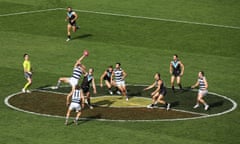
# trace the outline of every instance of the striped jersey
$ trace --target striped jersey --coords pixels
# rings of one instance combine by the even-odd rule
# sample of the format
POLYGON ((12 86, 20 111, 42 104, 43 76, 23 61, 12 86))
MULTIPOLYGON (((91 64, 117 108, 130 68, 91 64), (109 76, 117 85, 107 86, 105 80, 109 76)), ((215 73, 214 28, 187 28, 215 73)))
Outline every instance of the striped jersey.
POLYGON ((115 77, 115 81, 118 82, 122 81, 123 79, 123 71, 120 67, 120 69, 114 69, 114 72, 113 70, 115 77))
POLYGON ((81 78, 82 72, 82 71, 80 67, 74 67, 72 77, 79 80, 81 78))
POLYGON ((80 105, 81 99, 81 91, 77 89, 76 89, 73 94, 72 97, 72 102, 77 103, 79 103, 80 105))
POLYGON ((198 79, 199 85, 199 90, 205 90, 206 89, 206 85, 204 81, 205 79, 205 77, 200 78, 198 79))

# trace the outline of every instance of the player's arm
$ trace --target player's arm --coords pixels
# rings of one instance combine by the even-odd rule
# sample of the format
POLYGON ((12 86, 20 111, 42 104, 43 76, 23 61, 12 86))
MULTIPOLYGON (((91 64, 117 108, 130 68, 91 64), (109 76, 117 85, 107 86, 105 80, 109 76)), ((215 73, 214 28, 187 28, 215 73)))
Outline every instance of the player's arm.
POLYGON ((148 90, 154 87, 155 85, 155 81, 153 84, 145 88, 144 91, 148 90))
POLYGON ((101 75, 100 80, 100 87, 103 87, 103 83, 102 82, 104 78, 107 74, 107 71, 103 71, 105 72, 101 75))
POLYGON ((93 93, 96 94, 97 92, 95 83, 95 79, 93 77, 92 81, 93 93))
POLYGON ((75 66, 82 63, 80 62, 87 56, 83 54, 80 58, 76 61, 75 66))
POLYGON ((67 96, 66 101, 66 105, 67 107, 70 103, 70 97, 71 97, 73 93, 73 89, 67 96))
POLYGON ((81 98, 81 104, 82 110, 84 107, 85 100, 84 97, 83 90, 80 90, 81 98))
POLYGON ((181 75, 180 73, 181 77, 184 73, 184 65, 181 61, 180 63, 181 69, 181 75))
POLYGON ((208 83, 205 77, 203 80, 205 84, 205 89, 208 89, 208 83))
POLYGON ((151 93, 152 97, 154 95, 160 90, 162 82, 160 79, 157 84, 158 84, 158 85, 155 91, 151 93))
POLYGON ((172 63, 170 61, 170 65, 169 70, 170 74, 172 74, 172 63))
POLYGON ((191 87, 192 89, 197 87, 199 85, 199 81, 198 81, 193 85, 191 87))
POLYGON ((115 84, 113 82, 114 74, 115 76, 114 71, 111 76, 110 83, 113 84, 115 84))
POLYGON ((78 18, 78 16, 74 11, 73 14, 75 17, 72 21, 73 22, 77 20, 78 18))
POLYGON ((124 80, 126 76, 127 78, 127 73, 123 70, 123 80, 124 80))

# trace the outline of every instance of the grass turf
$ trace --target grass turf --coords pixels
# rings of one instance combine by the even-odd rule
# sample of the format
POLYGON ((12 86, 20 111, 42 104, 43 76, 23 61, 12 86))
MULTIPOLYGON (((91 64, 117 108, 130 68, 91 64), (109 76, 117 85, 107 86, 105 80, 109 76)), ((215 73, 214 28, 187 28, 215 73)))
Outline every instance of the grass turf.
MULTIPOLYGON (((108 65, 120 61, 128 74, 127 83, 136 84, 134 83, 147 84, 152 83, 154 72, 160 71, 164 80, 169 85, 169 76, 168 71, 169 63, 173 54, 177 53, 187 68, 182 81, 184 86, 188 86, 194 83, 199 70, 205 70, 209 83, 209 90, 231 97, 238 103, 240 102, 239 96, 239 55, 238 51, 240 44, 239 40, 240 30, 168 22, 145 20, 93 14, 79 12, 80 18, 78 22, 82 28, 78 33, 72 34, 76 39, 69 43, 65 42, 66 34, 65 11, 48 12, 4 17, 0 17, 0 42, 1 46, 0 53, 1 93, 0 97, 2 101, 8 95, 21 89, 25 81, 22 77, 22 55, 26 52, 30 54, 34 72, 34 81, 33 88, 55 84, 59 76, 70 76, 74 62, 80 55, 83 49, 89 49, 91 55, 83 62, 88 66, 93 66, 96 70, 95 75, 97 79, 108 65)), ((239 108, 232 113, 218 117, 191 121, 171 122, 136 123, 97 122, 91 121, 82 124, 78 127, 64 127, 62 119, 47 118, 31 115, 14 111, 8 108, 2 103, 0 107, 1 111, 0 128, 0 143, 61 143, 74 142, 79 139, 83 143, 174 143, 233 143, 239 143, 239 108)), ((163 18, 201 22, 226 25, 239 26, 240 22, 239 13, 239 1, 234 0, 226 1, 213 0, 209 1, 205 0, 197 1, 190 0, 152 1, 143 0, 139 1, 133 0, 129 1, 105 0, 101 1, 89 0, 79 2, 58 0, 50 1, 36 1, 24 0, 20 1, 0 0, 0 14, 50 8, 72 6, 77 9, 82 9, 163 18)))

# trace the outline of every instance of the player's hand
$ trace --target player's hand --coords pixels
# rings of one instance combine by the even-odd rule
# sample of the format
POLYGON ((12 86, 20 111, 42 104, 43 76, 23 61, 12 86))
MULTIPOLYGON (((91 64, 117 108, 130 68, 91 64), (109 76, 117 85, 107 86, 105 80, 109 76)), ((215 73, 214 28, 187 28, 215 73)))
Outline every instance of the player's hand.
POLYGON ((151 96, 154 96, 155 93, 153 92, 152 91, 151 96))
POLYGON ((95 90, 92 92, 95 94, 97 94, 97 91, 95 90))
POLYGON ((103 86, 103 84, 100 84, 101 89, 103 86))

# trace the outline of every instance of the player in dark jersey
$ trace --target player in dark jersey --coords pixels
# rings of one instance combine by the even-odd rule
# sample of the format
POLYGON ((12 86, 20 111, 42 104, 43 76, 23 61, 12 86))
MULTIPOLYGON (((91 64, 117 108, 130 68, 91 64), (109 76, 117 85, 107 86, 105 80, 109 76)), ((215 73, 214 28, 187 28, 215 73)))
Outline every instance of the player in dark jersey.
POLYGON ((177 81, 177 83, 180 89, 182 89, 181 80, 181 76, 183 76, 184 72, 184 66, 182 62, 178 59, 178 55, 175 54, 173 57, 173 61, 170 62, 170 66, 171 82, 171 86, 173 91, 175 90, 174 85, 175 78, 177 81))
POLYGON ((78 18, 78 14, 77 16, 76 12, 73 11, 71 7, 68 7, 67 10, 67 14, 66 21, 68 21, 67 30, 67 37, 68 37, 66 41, 72 40, 71 39, 71 33, 70 30, 71 32, 71 28, 73 32, 77 32, 76 31, 79 27, 77 26, 76 21, 78 18))
POLYGON ((96 88, 95 82, 93 74, 94 70, 93 68, 90 68, 88 72, 88 73, 85 74, 83 80, 81 84, 81 87, 85 96, 86 96, 86 101, 87 99, 86 104, 90 107, 88 108, 93 109, 93 106, 91 105, 90 98, 90 87, 92 83, 93 93, 95 94, 97 93, 96 88))
POLYGON ((112 96, 113 93, 111 89, 112 87, 111 81, 111 77, 113 72, 113 66, 109 66, 107 70, 106 69, 102 75, 101 74, 100 81, 100 87, 103 87, 103 80, 104 80, 109 92, 109 94, 111 94, 112 96))
POLYGON ((165 85, 164 87, 164 82, 161 80, 160 73, 156 73, 154 77, 155 80, 152 85, 149 86, 144 89, 144 91, 148 90, 154 87, 156 87, 155 92, 154 90, 151 94, 152 98, 152 104, 148 105, 147 108, 152 108, 158 104, 156 103, 160 103, 165 105, 167 110, 171 109, 170 108, 170 103, 167 103, 164 99, 165 94, 166 96, 167 91, 165 85))

